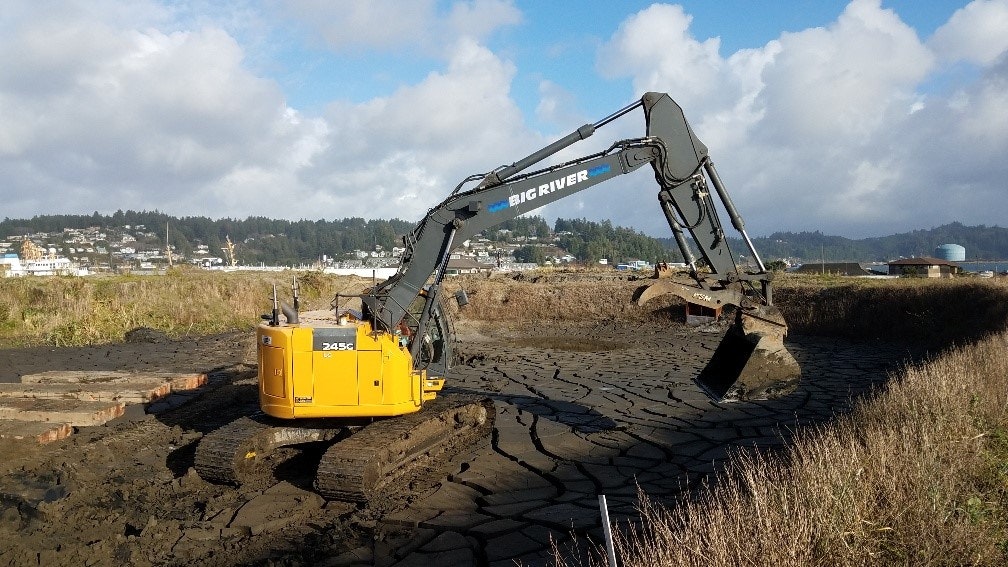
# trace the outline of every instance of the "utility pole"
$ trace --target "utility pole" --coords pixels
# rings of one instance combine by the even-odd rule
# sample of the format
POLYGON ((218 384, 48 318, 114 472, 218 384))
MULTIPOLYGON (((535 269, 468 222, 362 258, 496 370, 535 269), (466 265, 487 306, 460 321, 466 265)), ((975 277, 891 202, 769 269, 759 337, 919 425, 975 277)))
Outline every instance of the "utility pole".
POLYGON ((169 224, 166 220, 166 254, 169 268, 173 267, 173 261, 171 251, 171 247, 169 241, 169 224))

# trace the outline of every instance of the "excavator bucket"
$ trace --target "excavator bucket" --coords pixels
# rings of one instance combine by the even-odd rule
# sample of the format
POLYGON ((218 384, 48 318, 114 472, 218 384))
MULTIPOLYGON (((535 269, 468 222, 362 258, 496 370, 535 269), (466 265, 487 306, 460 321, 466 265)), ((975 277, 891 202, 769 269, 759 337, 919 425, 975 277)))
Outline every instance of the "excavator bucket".
POLYGON ((797 362, 784 345, 787 327, 778 309, 772 306, 761 306, 752 311, 737 309, 735 320, 716 349, 711 359, 696 379, 699 386, 715 401, 756 400, 777 398, 792 392, 797 386, 801 377, 801 371, 797 362))
MULTIPOLYGON (((694 380, 716 402, 772 399, 791 393, 797 386, 801 377, 801 368, 783 343, 788 330, 784 319, 777 307, 760 305, 752 308, 737 307, 734 321, 706 366, 694 380)), ((637 305, 642 305, 655 297, 669 293, 677 295, 688 301, 709 307, 718 307, 727 304, 739 305, 736 292, 711 292, 665 280, 659 280, 635 293, 637 305)))

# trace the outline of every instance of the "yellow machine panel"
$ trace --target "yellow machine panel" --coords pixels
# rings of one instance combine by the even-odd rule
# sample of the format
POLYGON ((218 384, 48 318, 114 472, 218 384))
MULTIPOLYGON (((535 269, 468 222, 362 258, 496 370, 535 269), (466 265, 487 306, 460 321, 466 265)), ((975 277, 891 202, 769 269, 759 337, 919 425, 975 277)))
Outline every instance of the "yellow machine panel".
POLYGON ((402 415, 418 411, 423 402, 433 400, 443 384, 442 378, 428 378, 425 371, 413 372, 411 355, 400 342, 398 336, 382 332, 373 333, 369 322, 352 320, 342 324, 329 324, 325 326, 309 323, 274 326, 264 323, 260 325, 257 334, 259 354, 260 404, 266 413, 275 417, 290 419, 306 417, 373 417, 402 415))
POLYGON ((286 376, 286 366, 284 358, 285 351, 281 346, 260 346, 260 367, 269 370, 261 375, 262 391, 264 395, 276 398, 285 398, 287 389, 286 376))
POLYGON ((312 364, 312 371, 304 375, 311 380, 305 380, 314 386, 314 396, 309 403, 320 405, 355 405, 359 403, 358 384, 358 364, 356 351, 315 351, 310 353, 312 364))

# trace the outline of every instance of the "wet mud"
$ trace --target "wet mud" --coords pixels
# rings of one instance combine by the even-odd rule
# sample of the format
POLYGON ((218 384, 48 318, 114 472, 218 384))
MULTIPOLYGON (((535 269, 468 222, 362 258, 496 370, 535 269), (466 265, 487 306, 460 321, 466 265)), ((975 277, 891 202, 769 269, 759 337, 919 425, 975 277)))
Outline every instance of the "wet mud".
POLYGON ((126 416, 99 427, 81 428, 68 439, 40 447, 3 441, 0 451, 0 565, 480 565, 544 565, 551 555, 551 540, 572 552, 601 539, 598 495, 606 494, 611 519, 619 526, 635 520, 638 489, 659 500, 670 499, 722 466, 729 452, 783 448, 792 437, 849 409, 852 400, 879 385, 911 355, 898 346, 792 335, 786 344, 802 367, 804 379, 795 392, 774 401, 715 404, 693 382, 721 339, 723 327, 689 328, 680 325, 608 326, 593 324, 523 330, 460 325, 460 363, 445 390, 487 396, 494 400, 497 415, 491 438, 466 450, 439 472, 395 486, 370 508, 324 499, 310 488, 324 446, 275 451, 260 477, 238 488, 205 483, 192 469, 196 445, 204 434, 257 410, 255 370, 247 336, 237 334, 178 341, 166 340, 72 349, 17 349, 0 351, 0 381, 16 381, 20 375, 56 369, 158 369, 209 372, 209 385, 150 414, 135 405, 126 416))

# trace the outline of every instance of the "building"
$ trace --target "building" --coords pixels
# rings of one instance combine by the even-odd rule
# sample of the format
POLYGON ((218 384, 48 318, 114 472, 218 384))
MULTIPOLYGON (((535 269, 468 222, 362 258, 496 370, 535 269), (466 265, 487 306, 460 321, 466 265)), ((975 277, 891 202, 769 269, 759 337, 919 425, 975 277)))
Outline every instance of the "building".
POLYGON ((17 254, 11 253, 4 253, 0 259, 0 277, 11 277, 25 275, 25 271, 17 254))
POLYGON ((68 275, 88 275, 89 271, 76 265, 68 259, 63 257, 45 257, 23 261, 15 254, 8 253, 0 257, 0 277, 37 276, 68 275))
POLYGON ((951 277, 962 273, 962 268, 956 263, 941 259, 928 257, 913 258, 896 260, 888 263, 889 271, 889 275, 904 276, 932 277, 936 278, 943 277, 951 277))
POLYGON ((834 262, 828 263, 820 262, 803 264, 796 269, 792 271, 793 273, 808 274, 833 275, 852 276, 868 276, 873 274, 858 263, 852 262, 844 262, 838 263, 834 262))
POLYGON ((446 275, 475 274, 488 272, 494 269, 492 265, 483 264, 467 258, 451 258, 448 262, 445 272, 446 275))

